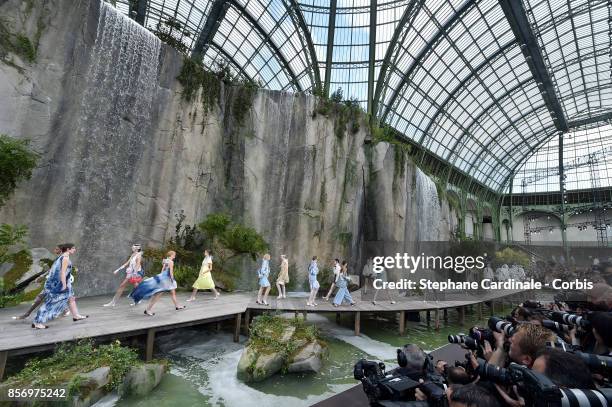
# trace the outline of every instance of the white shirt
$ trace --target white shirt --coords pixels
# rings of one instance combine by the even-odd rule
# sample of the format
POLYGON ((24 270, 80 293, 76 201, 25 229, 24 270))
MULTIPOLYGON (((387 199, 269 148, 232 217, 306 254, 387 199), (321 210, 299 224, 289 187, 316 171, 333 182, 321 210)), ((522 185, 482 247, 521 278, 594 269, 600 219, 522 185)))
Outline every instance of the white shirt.
POLYGON ((341 270, 341 266, 339 264, 335 264, 334 269, 334 273, 335 279, 334 277, 334 282, 337 282, 340 275, 341 270))

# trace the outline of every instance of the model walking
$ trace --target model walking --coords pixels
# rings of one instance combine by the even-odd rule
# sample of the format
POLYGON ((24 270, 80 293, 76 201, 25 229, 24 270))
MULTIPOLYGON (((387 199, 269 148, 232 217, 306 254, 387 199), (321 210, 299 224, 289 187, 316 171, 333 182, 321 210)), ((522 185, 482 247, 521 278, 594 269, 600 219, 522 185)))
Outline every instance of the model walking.
POLYGON ((45 323, 56 318, 68 308, 73 316, 73 321, 78 321, 89 317, 88 316, 79 314, 73 292, 71 279, 72 263, 69 256, 77 251, 74 244, 68 243, 58 246, 63 254, 55 260, 51 268, 45 286, 45 297, 44 302, 38 311, 33 321, 32 328, 39 329, 44 329, 48 328, 45 323))
POLYGON ((173 273, 174 265, 174 260, 177 254, 173 251, 167 252, 167 258, 162 261, 162 271, 157 275, 146 279, 139 284, 130 295, 136 304, 147 298, 151 298, 144 312, 145 315, 151 316, 156 315, 150 311, 159 300, 164 292, 170 291, 172 300, 177 311, 185 308, 185 306, 179 305, 176 298, 175 290, 177 286, 173 273))
POLYGON ((215 288, 215 284, 212 278, 212 257, 210 254, 209 250, 205 249, 204 252, 204 259, 197 279, 193 285, 193 289, 191 297, 186 301, 194 301, 198 290, 204 290, 208 289, 212 291, 215 295, 214 299, 216 299, 220 296, 219 292, 215 288))
MULTIPOLYGON (((31 314, 35 310, 42 304, 46 296, 46 292, 43 284, 43 288, 39 294, 35 297, 34 301, 28 310, 24 313, 18 316, 13 316, 12 319, 16 320, 20 320, 27 319, 31 314)), ((44 279, 45 282, 51 270, 51 266, 44 276, 38 277, 37 281, 41 281, 44 279)), ((56 256, 56 262, 61 254, 61 250, 56 246, 53 251, 56 256)))
POLYGON ((326 301, 329 301, 329 299, 335 287, 337 286, 336 283, 339 277, 341 270, 340 262, 339 259, 335 259, 333 270, 333 275, 331 285, 329 290, 326 296, 324 297, 326 301))
POLYGON ((339 289, 334 299, 333 304, 335 308, 342 304, 344 300, 348 301, 352 305, 356 305, 352 298, 348 289, 348 284, 350 281, 348 274, 348 265, 346 261, 342 261, 342 268, 337 281, 337 285, 339 289))
POLYGON ((278 299, 286 298, 286 289, 285 284, 289 284, 288 265, 287 255, 281 255, 281 261, 280 272, 277 279, 276 284, 278 291, 278 299))
POLYGON ((113 307, 116 305, 116 301, 120 298, 125 288, 128 284, 132 284, 136 288, 143 279, 144 275, 142 268, 142 250, 140 244, 134 244, 131 249, 132 253, 127 261, 120 267, 113 271, 113 274, 117 274, 121 269, 125 269, 126 273, 126 276, 120 284, 113 298, 110 302, 102 305, 106 307, 110 306, 113 307))
POLYGON ((259 285, 260 286, 256 303, 263 305, 270 305, 267 302, 267 298, 271 287, 268 278, 270 271, 269 266, 270 254, 265 254, 263 258, 261 266, 258 271, 259 285), (263 302, 262 299, 262 292, 263 294, 263 302))
POLYGON ((317 275, 319 271, 317 263, 317 256, 313 256, 313 257, 308 269, 310 290, 309 300, 308 298, 307 306, 314 306, 312 307, 319 305, 314 302, 318 291, 320 286, 317 280, 317 275))
MULTIPOLYGON (((392 304, 396 303, 391 294, 391 290, 387 289, 377 289, 373 287, 374 294, 372 302, 373 306, 377 304, 376 300, 380 292, 384 292, 386 296, 388 301, 392 304)), ((373 284, 374 279, 380 279, 383 283, 388 281, 386 268, 382 268, 384 269, 380 272, 375 273, 373 278, 372 283, 373 284)))

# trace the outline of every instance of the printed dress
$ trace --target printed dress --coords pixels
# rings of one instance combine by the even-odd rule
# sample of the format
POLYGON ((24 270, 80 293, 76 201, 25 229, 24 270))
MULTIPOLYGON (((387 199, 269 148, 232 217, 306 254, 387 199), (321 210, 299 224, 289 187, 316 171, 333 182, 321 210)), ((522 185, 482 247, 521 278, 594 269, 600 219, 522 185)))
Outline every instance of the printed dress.
POLYGON ((43 324, 51 320, 56 318, 64 312, 68 306, 69 299, 74 296, 72 288, 71 275, 72 263, 68 258, 68 264, 66 272, 66 290, 62 290, 61 274, 62 262, 65 256, 59 256, 55 261, 51 267, 44 287, 45 295, 45 299, 42 305, 39 309, 34 319, 34 323, 39 324, 43 324))
POLYGON ((348 289, 348 282, 350 280, 347 275, 341 274, 337 280, 336 284, 339 289, 334 299, 333 304, 336 305, 341 305, 344 300, 346 300, 350 303, 354 302, 352 298, 348 289))
POLYGON ((137 304, 144 299, 147 299, 160 292, 170 291, 177 288, 176 281, 171 277, 169 265, 170 259, 163 259, 163 268, 161 273, 155 276, 146 279, 135 288, 129 296, 137 304))
POLYGON ((309 274, 309 282, 311 290, 318 289, 320 287, 319 283, 317 279, 317 275, 319 271, 318 268, 316 261, 312 261, 309 266, 308 270, 309 274))
POLYGON ((135 285, 139 284, 143 279, 143 275, 141 274, 142 270, 142 262, 137 270, 136 265, 137 259, 141 259, 142 253, 138 252, 130 258, 129 264, 126 270, 126 277, 129 283, 135 285))
POLYGON ((284 284, 288 284, 289 282, 288 267, 288 262, 287 260, 283 260, 281 264, 281 269, 279 275, 277 279, 277 283, 284 284))
POLYGON ((202 290, 207 289, 214 289, 215 285, 212 277, 212 273, 208 270, 212 270, 212 260, 211 256, 206 256, 203 261, 199 274, 199 276, 195 282, 194 281, 193 288, 202 290))
POLYGON ((269 273, 270 273, 269 264, 269 260, 264 259, 260 268, 258 271, 259 285, 261 287, 270 287, 270 283, 268 279, 269 273))

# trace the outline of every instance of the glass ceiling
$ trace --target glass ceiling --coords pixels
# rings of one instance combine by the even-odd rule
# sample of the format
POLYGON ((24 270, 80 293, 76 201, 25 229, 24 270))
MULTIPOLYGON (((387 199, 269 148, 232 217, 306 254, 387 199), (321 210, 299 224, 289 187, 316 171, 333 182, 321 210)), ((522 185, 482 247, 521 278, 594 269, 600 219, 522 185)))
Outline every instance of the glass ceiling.
POLYGON ((206 0, 119 0, 116 7, 153 31, 163 29, 190 52, 202 57, 205 64, 220 62, 230 65, 238 75, 260 81, 265 88, 306 92, 320 87, 330 93, 341 87, 345 98, 355 98, 368 111, 409 139, 495 192, 506 190, 513 175, 534 153, 561 132, 568 133, 582 127, 605 122, 612 118, 611 38, 612 0, 206 0))

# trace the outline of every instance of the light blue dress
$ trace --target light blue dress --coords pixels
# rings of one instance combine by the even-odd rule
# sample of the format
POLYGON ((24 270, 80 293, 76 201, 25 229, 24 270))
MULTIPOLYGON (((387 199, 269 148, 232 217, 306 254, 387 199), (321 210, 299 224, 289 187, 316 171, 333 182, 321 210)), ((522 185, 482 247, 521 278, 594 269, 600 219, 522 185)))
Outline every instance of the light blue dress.
POLYGON ((268 279, 268 277, 270 273, 269 264, 269 260, 264 259, 260 268, 258 271, 259 285, 261 287, 270 287, 270 283, 268 279))
POLYGON ((317 262, 313 260, 310 264, 308 269, 309 275, 309 282, 311 290, 318 289, 319 289, 320 286, 317 277, 318 271, 319 273, 317 262))
POLYGON ((177 288, 177 284, 175 280, 171 278, 169 265, 170 261, 169 259, 163 259, 163 268, 161 273, 155 276, 146 279, 139 284, 129 295, 133 300, 137 304, 144 299, 147 299, 160 292, 170 291, 177 288))
POLYGON ((64 256, 62 255, 55 260, 51 267, 44 287, 45 299, 42 305, 39 309, 34 319, 34 323, 41 324, 56 318, 66 310, 70 297, 74 296, 72 288, 71 276, 72 266, 72 262, 69 260, 66 272, 66 290, 62 290, 62 285, 60 276, 62 263, 64 256))
POLYGON ((336 284, 339 289, 334 299, 333 304, 337 305, 341 305, 344 300, 346 300, 350 303, 354 302, 352 298, 348 289, 348 282, 350 279, 346 276, 341 274, 337 280, 336 284))

